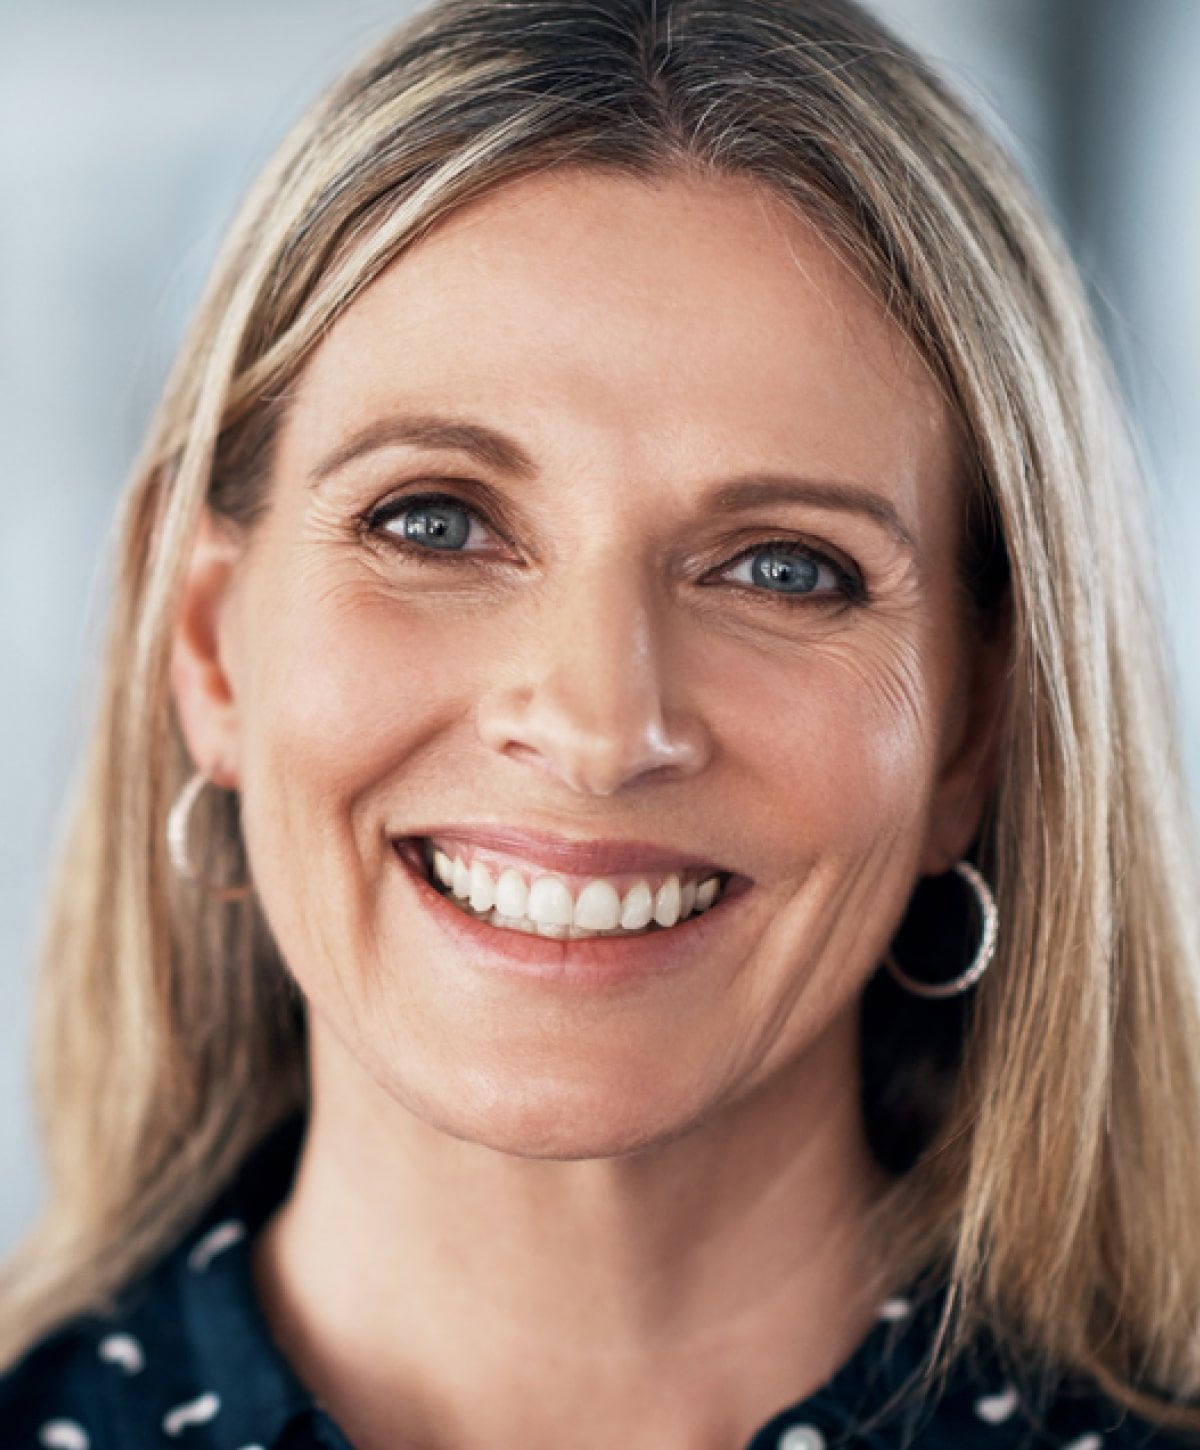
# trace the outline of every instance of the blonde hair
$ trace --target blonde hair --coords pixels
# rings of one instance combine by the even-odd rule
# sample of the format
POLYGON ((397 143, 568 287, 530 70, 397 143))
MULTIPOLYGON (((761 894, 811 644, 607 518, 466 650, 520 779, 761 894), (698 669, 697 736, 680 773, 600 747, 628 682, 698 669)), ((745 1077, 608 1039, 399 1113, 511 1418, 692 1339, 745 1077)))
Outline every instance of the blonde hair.
MULTIPOLYGON (((950 1023, 957 1051, 888 1196, 895 1285, 930 1263, 944 1264, 952 1285, 938 1346, 942 1366, 984 1325, 1041 1364, 1085 1373, 1114 1398, 1166 1423, 1200 1425, 1177 1401, 1200 1391, 1200 1035, 1197 847, 1187 809, 1142 484, 1108 369, 1071 261, 1000 147, 921 60, 848 0, 442 0, 416 16, 337 85, 300 122, 243 204, 179 357, 122 505, 113 604, 94 733, 53 881, 40 966, 34 1079, 50 1187, 47 1210, 0 1277, 0 1366, 78 1310, 100 1305, 173 1243, 271 1126, 308 1101, 304 1006, 255 903, 218 903, 175 880, 165 854, 166 813, 192 769, 173 710, 168 673, 173 622, 192 535, 205 502, 249 530, 266 502, 272 437, 290 381, 330 324, 405 247, 465 202, 517 176, 566 164, 650 178, 674 171, 755 178, 816 222, 914 339, 952 402, 966 441, 963 574, 982 630, 1004 612, 1013 630, 1002 769, 976 848, 1000 904, 999 952, 969 1007, 950 1023)), ((898 1046, 869 1040, 877 1143, 918 1110, 920 1015, 898 1046)), ((206 791, 190 837, 208 875, 235 881, 247 873, 233 797, 206 791)))

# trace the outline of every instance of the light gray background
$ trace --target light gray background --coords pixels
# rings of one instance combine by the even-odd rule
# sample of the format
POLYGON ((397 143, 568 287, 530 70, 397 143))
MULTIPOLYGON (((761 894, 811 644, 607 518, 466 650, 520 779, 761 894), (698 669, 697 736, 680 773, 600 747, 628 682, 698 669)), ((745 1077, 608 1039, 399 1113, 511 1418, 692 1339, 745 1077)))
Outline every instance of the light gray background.
MULTIPOLYGON (((108 545, 116 500, 171 354, 235 202, 292 119, 333 74, 408 12, 409 5, 323 0, 175 0, 0 0, 0 690, 0 1180, 0 1254, 31 1221, 44 1193, 28 1095, 28 1031, 33 955, 50 852, 83 738, 107 588, 108 545)), ((1091 284, 1144 440, 1157 496, 1156 518, 1186 723, 1190 777, 1200 793, 1200 501, 1195 475, 1200 452, 1200 150, 1200 0, 878 0, 877 9, 941 61, 1019 153, 1064 228, 1091 284)))

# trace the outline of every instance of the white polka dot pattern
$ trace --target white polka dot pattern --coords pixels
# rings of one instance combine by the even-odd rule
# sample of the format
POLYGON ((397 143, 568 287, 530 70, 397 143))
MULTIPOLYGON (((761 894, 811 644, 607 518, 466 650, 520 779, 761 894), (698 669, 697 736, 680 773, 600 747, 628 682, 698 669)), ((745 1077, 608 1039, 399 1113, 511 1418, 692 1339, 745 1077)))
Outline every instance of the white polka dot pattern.
POLYGON ((810 1424, 792 1425, 782 1433, 777 1443, 777 1450, 825 1450, 826 1442, 824 1435, 814 1426, 810 1424))
POLYGON ((130 1375, 138 1373, 144 1368, 145 1360, 141 1345, 132 1335, 121 1333, 106 1336, 98 1345, 98 1354, 102 1360, 117 1365, 130 1375))
POLYGON ((1018 1394, 1014 1387, 1006 1385, 1002 1390, 994 1394, 983 1396, 975 1402, 974 1409, 977 1417, 989 1424, 996 1425, 1003 1423, 1011 1417, 1018 1405, 1018 1394))
POLYGON ((900 1297, 894 1297, 886 1301, 880 1308, 878 1317, 883 1320, 895 1322, 906 1318, 912 1311, 912 1305, 907 1299, 900 1297))
POLYGON ((231 1219, 218 1224, 206 1233, 191 1250, 188 1256, 188 1265, 195 1272, 202 1272, 207 1269, 213 1258, 242 1239, 245 1234, 245 1225, 239 1220, 231 1219))
POLYGON ((89 1450, 91 1440, 83 1427, 73 1420, 55 1419, 44 1423, 40 1428, 38 1436, 39 1445, 48 1450, 89 1450))
POLYGON ((211 1391, 200 1395, 194 1399, 176 1406, 165 1415, 162 1424, 164 1433, 171 1437, 178 1437, 187 1427, 207 1423, 215 1417, 220 1408, 220 1400, 217 1394, 211 1391))

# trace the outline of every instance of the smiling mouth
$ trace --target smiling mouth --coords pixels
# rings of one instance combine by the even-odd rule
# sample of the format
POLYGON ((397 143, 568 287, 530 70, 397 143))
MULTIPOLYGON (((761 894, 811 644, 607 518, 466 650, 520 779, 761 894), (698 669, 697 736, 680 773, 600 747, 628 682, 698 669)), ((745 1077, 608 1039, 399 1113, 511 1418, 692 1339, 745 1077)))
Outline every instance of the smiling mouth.
POLYGON ((480 859, 463 850, 453 856, 437 847, 429 837, 411 837, 395 842, 398 851, 442 897, 467 916, 500 929, 567 941, 597 937, 634 937, 674 930, 696 917, 717 909, 727 896, 739 895, 750 885, 748 879, 728 871, 664 871, 583 878, 521 864, 480 859))

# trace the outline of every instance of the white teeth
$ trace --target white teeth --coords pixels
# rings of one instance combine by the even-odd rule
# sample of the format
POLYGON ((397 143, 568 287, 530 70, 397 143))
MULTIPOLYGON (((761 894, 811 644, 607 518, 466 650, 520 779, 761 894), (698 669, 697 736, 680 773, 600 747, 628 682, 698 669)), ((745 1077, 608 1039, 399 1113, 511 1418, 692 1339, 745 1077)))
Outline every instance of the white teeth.
POLYGON ((483 862, 453 858, 431 843, 427 855, 432 875, 466 908, 493 924, 551 937, 569 939, 642 931, 654 923, 663 930, 710 908, 720 895, 720 879, 715 874, 704 881, 682 883, 678 874, 671 874, 654 893, 646 880, 636 882, 622 897, 611 882, 598 877, 587 882, 574 900, 565 881, 554 875, 540 875, 528 886, 521 872, 510 865, 501 871, 498 882, 483 862))
POLYGON ((525 914, 538 925, 568 928, 572 924, 573 903, 569 889, 563 881, 556 877, 542 876, 536 878, 531 887, 525 914))
POLYGON ((497 911, 510 918, 525 918, 529 892, 523 877, 515 868, 506 867, 501 873, 497 886, 495 907, 497 911))
POLYGON ((680 919, 687 917, 693 910, 697 894, 697 883, 693 880, 683 885, 681 889, 681 896, 680 919))
POLYGON ((456 896, 463 898, 469 897, 470 891, 470 873, 465 863, 460 859, 456 858, 454 862, 451 889, 456 896))
POLYGON ((630 889, 623 900, 619 924, 621 928, 628 930, 640 930, 648 925, 653 915, 653 898, 648 883, 640 881, 630 889))
POLYGON ((535 934, 536 929, 531 921, 523 915, 519 917, 510 917, 501 913, 498 909, 494 909, 485 919, 493 924, 504 928, 523 931, 529 934, 535 934))
POLYGON ((575 903, 573 921, 575 927, 593 930, 609 930, 617 927, 619 923, 621 902, 617 891, 608 881, 592 880, 584 887, 575 903))
POLYGON ((469 877, 470 883, 469 901, 472 908, 481 912, 491 909, 495 902, 495 884, 486 867, 481 862, 476 862, 471 865, 469 877))
POLYGON ((451 887, 454 879, 454 864, 446 853, 435 847, 433 854, 433 867, 435 875, 444 884, 451 887))
POLYGON ((679 919, 681 906, 681 892, 679 878, 672 874, 662 885, 655 896, 654 911, 654 919, 661 927, 668 928, 675 925, 679 919))

